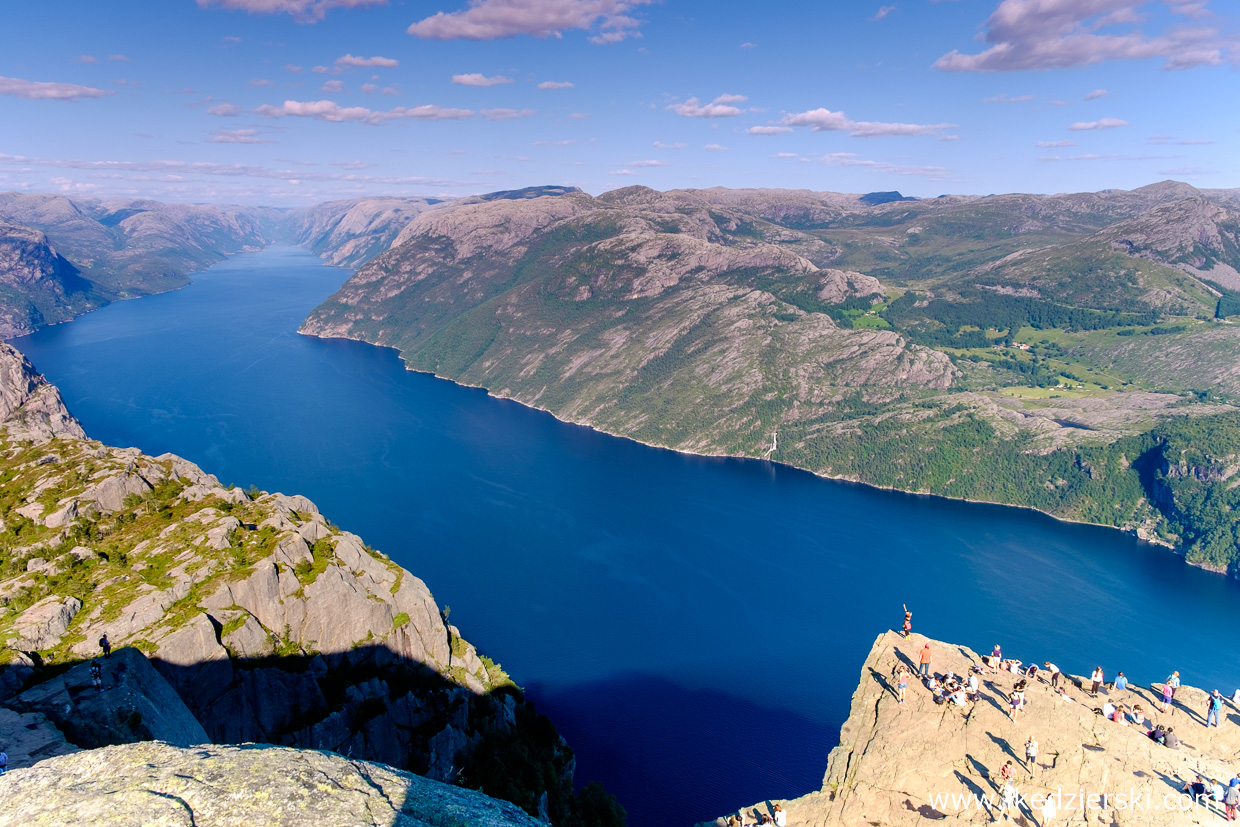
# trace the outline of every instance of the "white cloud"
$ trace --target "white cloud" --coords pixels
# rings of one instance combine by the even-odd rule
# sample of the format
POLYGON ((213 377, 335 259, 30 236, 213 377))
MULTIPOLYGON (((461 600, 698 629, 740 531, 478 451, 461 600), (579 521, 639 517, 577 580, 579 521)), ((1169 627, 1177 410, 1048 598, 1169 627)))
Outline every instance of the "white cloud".
POLYGON ((399 66, 399 60, 379 56, 365 57, 354 56, 351 54, 347 54, 335 60, 335 66, 342 69, 347 68, 379 67, 382 68, 395 68, 399 66))
POLYGON ((1067 128, 1072 131, 1079 131, 1102 130, 1130 126, 1129 122, 1121 119, 1108 117, 1095 121, 1074 123, 1067 128))
POLYGON ((739 48, 744 49, 751 49, 756 48, 756 44, 749 42, 743 42, 739 48))
POLYGON ((940 166, 918 165, 903 165, 886 162, 862 159, 851 153, 833 153, 822 157, 822 163, 827 165, 865 168, 879 173, 927 177, 933 180, 942 180, 948 177, 948 170, 940 166))
POLYGON ((778 153, 774 153, 771 157, 781 159, 796 159, 800 157, 797 153, 785 152, 778 153))
POLYGON ((615 170, 608 173, 609 175, 622 176, 633 176, 641 174, 632 171, 628 169, 621 169, 619 170, 615 170))
POLYGON ((284 70, 294 73, 300 73, 304 67, 292 63, 284 65, 284 70))
POLYGON ((113 95, 114 91, 67 83, 40 82, 0 76, 0 95, 10 95, 28 99, 74 101, 84 98, 95 98, 113 95))
POLYGON ((80 62, 88 64, 94 64, 98 62, 97 58, 91 55, 81 55, 76 59, 80 62))
POLYGON ((577 120, 583 120, 588 119, 591 117, 589 113, 581 113, 572 113, 566 117, 570 119, 577 120))
POLYGON ((982 103, 1017 103, 1030 102, 1036 99, 1033 95, 1025 95, 1014 97, 1009 97, 1005 92, 999 95, 982 99, 982 103))
POLYGON ((701 104, 697 97, 692 97, 682 103, 668 105, 665 109, 685 117, 707 118, 732 117, 742 114, 742 110, 729 104, 746 98, 742 96, 724 94, 718 97, 709 104, 701 104))
POLYGON ((541 140, 533 142, 532 146, 570 146, 574 145, 578 142, 573 139, 568 139, 564 140, 550 141, 545 140, 541 140))
POLYGON ((650 168, 667 166, 667 162, 662 160, 638 160, 636 161, 632 161, 629 166, 641 168, 650 168))
MULTIPOLYGON (((1149 0, 1003 0, 984 24, 986 32, 978 37, 990 47, 977 54, 964 54, 954 50, 938 59, 933 66, 945 71, 977 71, 986 72, 1079 67, 1114 60, 1163 59, 1163 69, 1185 69, 1203 65, 1240 64, 1237 42, 1217 27, 1174 23, 1152 37, 1135 27, 1145 19, 1139 10, 1149 0)), ((1205 3, 1172 5, 1172 11, 1189 18, 1199 17, 1205 3)))
POLYGON ((411 108, 399 107, 389 110, 374 110, 364 107, 341 107, 337 102, 325 100, 300 102, 286 99, 282 106, 268 105, 257 107, 254 111, 266 118, 305 117, 331 122, 357 121, 373 125, 396 119, 432 120, 456 120, 473 117, 474 111, 466 109, 445 108, 433 105, 423 105, 411 108))
POLYGON ((361 86, 360 89, 363 93, 369 95, 378 90, 379 88, 376 84, 370 83, 366 83, 361 86))
POLYGON ((238 106, 228 103, 221 103, 206 109, 207 114, 224 117, 230 117, 238 115, 240 111, 238 106))
POLYGON ((131 62, 131 58, 125 55, 121 54, 113 54, 108 56, 108 61, 121 62, 131 62))
POLYGON ((512 79, 502 75, 488 77, 480 73, 471 73, 469 74, 463 74, 453 75, 451 80, 452 84, 476 87, 489 87, 499 85, 513 83, 512 79))
POLYGON ((1108 96, 1108 90, 1104 89, 1096 89, 1086 94, 1083 98, 1083 100, 1088 101, 1102 98, 1108 96))
POLYGON ((220 129, 211 131, 211 136, 207 142, 218 143, 253 144, 274 143, 274 141, 262 138, 258 129, 248 129, 226 130, 220 129))
POLYGON ((756 135, 773 135, 789 133, 794 130, 790 127, 786 126, 755 126, 747 129, 745 134, 756 135))
POLYGON ((706 151, 730 151, 728 147, 715 143, 704 145, 703 149, 706 151))
POLYGON ((668 144, 658 141, 654 141, 653 145, 655 148, 677 150, 686 148, 688 144, 682 143, 674 143, 668 144))
POLYGON ((320 91, 327 93, 342 93, 345 89, 345 84, 340 80, 329 80, 324 83, 321 88, 320 91))
MULTIPOLYGON (((814 131, 846 131, 853 137, 910 136, 922 136, 935 134, 956 125, 947 123, 933 124, 918 124, 854 121, 850 119, 842 112, 820 108, 804 112, 786 115, 780 123, 790 126, 809 126, 814 131)), ((750 134, 771 134, 769 133, 754 133, 750 134)))
POLYGON ((251 88, 271 87, 275 85, 274 82, 268 79, 255 78, 250 80, 248 86, 251 88))
POLYGON ((896 10, 896 4, 880 7, 873 17, 870 17, 871 21, 881 21, 894 11, 896 10))
POLYGON ((516 110, 507 108, 482 109, 480 114, 492 121, 511 120, 531 117, 537 114, 536 110, 528 109, 516 110))
POLYGON ((1148 139, 1147 143, 1155 145, 1176 145, 1185 146, 1208 145, 1214 144, 1214 140, 1202 139, 1176 139, 1170 136, 1154 136, 1148 139))
POLYGON ((574 88, 574 83, 563 81, 545 81, 537 84, 537 89, 542 90, 553 90, 574 88))
POLYGON ((1067 140, 1059 140, 1057 141, 1037 141, 1035 145, 1040 148, 1048 148, 1069 147, 1077 145, 1075 141, 1067 140))
POLYGON ((353 8, 371 5, 384 5, 388 0, 197 0, 198 7, 205 8, 214 4, 227 9, 244 11, 252 13, 288 13, 298 22, 307 23, 318 22, 324 18, 330 8, 353 8))
POLYGON ((238 36, 233 35, 223 36, 222 40, 227 43, 232 44, 242 43, 242 38, 238 36))
POLYGON ((311 71, 318 74, 325 74, 330 72, 331 70, 329 67, 321 65, 315 65, 311 71))
POLYGON ((407 33, 423 39, 444 40, 466 39, 473 40, 491 40, 526 35, 541 38, 560 37, 565 30, 587 30, 595 32, 589 39, 595 43, 614 43, 631 36, 640 36, 638 28, 642 22, 627 14, 637 6, 649 4, 655 0, 470 0, 468 9, 452 12, 440 12, 408 26, 407 33))

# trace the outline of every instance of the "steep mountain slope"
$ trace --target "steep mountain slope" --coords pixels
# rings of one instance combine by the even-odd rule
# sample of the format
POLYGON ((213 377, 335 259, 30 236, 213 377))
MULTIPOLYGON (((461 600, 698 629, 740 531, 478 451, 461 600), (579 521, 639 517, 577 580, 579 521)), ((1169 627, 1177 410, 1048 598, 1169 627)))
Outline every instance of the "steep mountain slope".
POLYGON ((0 192, 0 215, 5 253, 0 255, 0 284, 25 283, 19 291, 0 291, 0 337, 7 338, 68 319, 113 300, 159 292, 187 285, 187 273, 204 269, 232 254, 268 244, 280 213, 270 209, 160 203, 155 201, 120 199, 74 201, 62 196, 0 192), (30 280, 30 273, 41 272, 37 287, 30 280), (42 234, 30 241, 29 232, 42 234), (50 253, 39 245, 55 248, 50 253))
MULTIPOLYGON (((55 721, 81 718, 64 712, 86 703, 79 689, 57 685, 33 694, 21 690, 56 677, 61 667, 98 654, 100 636, 144 652, 215 743, 258 741, 334 751, 410 769, 451 784, 467 776, 469 784, 511 799, 533 815, 541 805, 561 822, 575 809, 572 753, 505 675, 446 623, 425 584, 356 537, 330 524, 306 498, 227 488, 193 464, 172 455, 153 457, 87 440, 57 394, 18 352, 0 344, 0 641, 5 645, 0 671, 0 706, 21 714, 40 712, 55 721)), ((140 730, 135 725, 114 732, 83 727, 110 744, 140 730)))
POLYGON ((909 490, 1033 506, 1053 514, 1127 528, 1177 547, 1198 564, 1221 569, 1236 564, 1236 520, 1208 502, 1231 501, 1213 481, 1176 507, 1162 493, 1168 488, 1132 465, 1141 456, 1153 469, 1158 446, 1201 432, 1208 457, 1230 456, 1231 400, 1240 387, 1213 356, 1240 348, 1240 335, 1225 319, 1229 293, 1220 281, 1233 257, 1236 214, 1184 184, 1165 182, 1129 192, 894 201, 799 191, 622 189, 595 197, 572 191, 462 200, 415 218, 387 251, 366 265, 304 322, 304 334, 354 338, 399 348, 407 366, 487 389, 574 421, 653 444, 694 452, 775 458, 824 474, 909 490), (1201 430, 1195 417, 1219 415, 1225 427, 1201 430))
POLYGON ((389 248, 400 233, 417 215, 444 202, 434 198, 360 198, 319 204, 312 207, 291 211, 281 222, 281 233, 297 244, 302 244, 332 264, 347 267, 357 267, 389 248))

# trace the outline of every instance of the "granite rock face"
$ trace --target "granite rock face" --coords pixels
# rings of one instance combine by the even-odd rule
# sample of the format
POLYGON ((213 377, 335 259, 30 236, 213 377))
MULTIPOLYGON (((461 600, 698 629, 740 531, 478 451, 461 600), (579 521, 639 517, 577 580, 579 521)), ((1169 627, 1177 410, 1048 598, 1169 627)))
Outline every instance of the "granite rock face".
POLYGON ((87 440, 58 395, 18 352, 0 344, 0 495, 6 504, 0 518, 9 540, 0 552, 0 706, 16 726, 29 727, 27 758, 150 738, 180 744, 262 742, 336 751, 417 771, 437 780, 455 782, 476 752, 538 737, 546 772, 539 770, 531 801, 548 791, 563 809, 572 806, 572 751, 529 706, 501 669, 485 661, 443 618, 426 584, 355 536, 332 525, 306 497, 228 488, 194 464, 173 455, 153 457, 87 440), (103 659, 104 692, 93 689, 86 661, 99 656, 104 634, 118 651, 103 659))
POLYGON ((1064 678, 1068 701, 1054 693, 1046 680, 1029 681, 1025 708, 1015 722, 1008 715, 1008 696, 1019 677, 1007 672, 983 676, 980 701, 962 707, 934 704, 931 692, 912 677, 904 705, 896 703, 894 670, 903 662, 914 675, 921 647, 930 643, 935 674, 965 674, 982 659, 966 647, 889 632, 878 637, 864 665, 838 745, 830 754, 822 789, 795 800, 774 800, 742 808, 750 821, 781 803, 792 827, 878 824, 911 827, 929 822, 987 824, 997 819, 1001 769, 1008 760, 1014 765, 1016 791, 1024 797, 1021 812, 1011 814, 1017 823, 1045 825, 1042 803, 1055 793, 1095 798, 1055 798, 1058 813, 1051 824, 1095 823, 1130 826, 1205 823, 1220 819, 1220 804, 1198 809, 1179 800, 1179 788, 1197 774, 1226 783, 1235 773, 1240 737, 1236 707, 1228 700, 1223 707, 1223 727, 1205 728, 1206 691, 1183 685, 1165 714, 1154 705, 1162 685, 1111 690, 1093 699, 1081 688, 1082 678, 1064 678), (1139 704, 1151 722, 1145 726, 1116 724, 1094 711, 1109 701, 1130 708, 1139 704), (1182 741, 1179 749, 1168 749, 1145 736, 1154 724, 1172 728, 1182 741), (1025 742, 1032 736, 1039 744, 1035 768, 1025 761, 1025 742))
POLYGON ((322 827, 443 827, 450 824, 474 827, 535 827, 542 824, 509 803, 384 766, 328 753, 255 744, 238 747, 201 746, 188 749, 150 742, 111 747, 51 758, 30 769, 13 770, 0 780, 0 827, 44 825, 109 825, 116 827, 159 825, 194 827, 294 827, 301 824, 322 827))

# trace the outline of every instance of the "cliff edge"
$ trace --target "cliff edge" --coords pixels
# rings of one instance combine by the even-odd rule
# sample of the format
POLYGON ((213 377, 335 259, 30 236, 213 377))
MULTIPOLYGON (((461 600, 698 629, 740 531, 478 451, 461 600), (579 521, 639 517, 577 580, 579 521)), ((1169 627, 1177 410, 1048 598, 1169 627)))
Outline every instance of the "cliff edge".
MULTIPOLYGON (((838 746, 831 752, 822 789, 796 800, 763 802, 742 809, 746 824, 757 821, 778 803, 787 811, 789 826, 834 827, 838 825, 921 825, 928 821, 986 824, 1000 818, 999 804, 1004 762, 1012 763, 1021 812, 1008 811, 1018 823, 1048 825, 1042 806, 1047 797, 1054 797, 1056 812, 1049 825, 1085 822, 1127 826, 1204 823, 1220 819, 1222 804, 1195 805, 1179 791, 1198 774, 1226 785, 1240 767, 1240 715, 1231 700, 1224 701, 1220 727, 1205 727, 1207 692, 1182 685, 1167 713, 1158 710, 1161 687, 1104 688, 1095 699, 1088 694, 1089 682, 1067 676, 1060 680, 1066 699, 1041 678, 1027 679, 1026 705, 1015 722, 1010 718, 1008 698, 1020 677, 1009 672, 981 675, 979 699, 962 706, 935 703, 933 693, 915 678, 920 649, 929 642, 933 656, 932 671, 942 677, 948 670, 964 676, 983 659, 967 647, 889 632, 879 636, 866 660, 838 746), (1130 710, 1138 704, 1150 722, 1144 725, 1115 723, 1095 711, 1109 702, 1130 710), (1172 729, 1181 741, 1176 750, 1149 739, 1145 732, 1158 724, 1172 729), (902 662, 912 672, 904 705, 897 703, 894 672, 902 662), (1032 763, 1025 760, 1025 743, 1031 737, 1038 742, 1038 756, 1032 763)), ((727 824, 726 815, 711 824, 727 824)))

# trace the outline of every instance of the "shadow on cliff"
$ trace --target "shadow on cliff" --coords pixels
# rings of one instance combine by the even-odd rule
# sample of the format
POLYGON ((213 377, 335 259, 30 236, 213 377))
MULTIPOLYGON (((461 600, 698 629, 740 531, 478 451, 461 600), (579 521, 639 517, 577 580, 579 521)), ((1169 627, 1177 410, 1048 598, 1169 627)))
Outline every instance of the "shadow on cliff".
MULTIPOLYGON (((650 674, 629 672, 553 691, 535 683, 527 691, 571 743, 579 745, 577 751, 588 780, 606 779, 607 787, 622 803, 641 800, 642 808, 629 809, 630 824, 693 823, 708 820, 758 802, 800 796, 822 788, 829 750, 837 743, 840 721, 816 722, 788 710, 766 707, 720 688, 688 688, 650 674), (644 750, 642 744, 661 743, 659 760, 644 750)), ((747 669, 738 667, 735 680, 744 685, 747 669)))
MULTIPOLYGON (((216 744, 255 742, 332 751, 349 758, 380 762, 444 782, 472 788, 515 803, 532 816, 549 818, 556 824, 601 827, 623 824, 624 813, 596 784, 574 792, 575 756, 547 717, 538 713, 511 682, 479 694, 425 665, 405 658, 381 643, 330 655, 293 652, 253 658, 237 657, 182 664, 152 657, 151 663, 216 744)), ((96 695, 80 659, 51 665, 39 665, 25 682, 25 694, 0 703, 26 712, 36 708, 22 700, 33 695, 32 688, 63 676, 69 706, 39 708, 66 733, 104 732, 83 701, 96 695)), ((69 739, 85 748, 150 739, 176 740, 132 719, 121 733, 69 739)), ((111 658, 99 657, 105 696, 126 681, 119 650, 111 658)), ((165 686, 164 707, 180 706, 165 686)))

